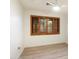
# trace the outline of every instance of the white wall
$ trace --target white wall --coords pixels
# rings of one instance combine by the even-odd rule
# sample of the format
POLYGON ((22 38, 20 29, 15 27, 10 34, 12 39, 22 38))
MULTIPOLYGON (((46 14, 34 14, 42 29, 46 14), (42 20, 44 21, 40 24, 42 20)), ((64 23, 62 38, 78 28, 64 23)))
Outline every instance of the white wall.
MULTIPOLYGON (((23 13, 23 9, 20 4, 18 0, 11 0, 10 4, 11 2, 10 10, 11 8, 10 12, 11 14, 10 18, 11 16, 10 25, 10 30, 11 38, 10 36, 11 41, 10 44, 11 42, 10 47, 10 59, 18 59, 24 48, 23 47, 23 43, 24 35, 22 29, 22 25, 23 13), (18 49, 18 47, 21 47, 21 49, 18 49)), ((4 57, 5 57, 5 56, 4 55, 4 57)))
POLYGON ((25 13, 24 19, 25 17, 24 22, 24 32, 26 36, 24 43, 24 47, 26 48, 27 47, 31 47, 44 45, 51 44, 59 43, 67 41, 64 39, 66 39, 66 35, 65 35, 67 31, 66 30, 65 26, 68 25, 64 22, 66 21, 65 16, 61 13, 52 13, 54 12, 50 13, 46 12, 45 13, 41 11, 37 11, 29 10, 28 12, 28 9, 25 13), (30 15, 34 15, 45 16, 53 16, 51 17, 56 16, 60 17, 60 34, 54 35, 43 35, 31 36, 30 33, 30 15))
POLYGON ((68 45, 68 15, 67 14, 64 15, 65 17, 64 16, 65 20, 65 40, 67 41, 65 41, 68 45))

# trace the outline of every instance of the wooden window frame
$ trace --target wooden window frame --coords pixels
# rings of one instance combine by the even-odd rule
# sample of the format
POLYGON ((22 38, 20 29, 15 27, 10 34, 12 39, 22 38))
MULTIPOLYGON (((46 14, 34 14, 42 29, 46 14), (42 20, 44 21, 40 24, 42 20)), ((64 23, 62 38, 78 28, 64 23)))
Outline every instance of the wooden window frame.
POLYGON ((60 18, 58 17, 54 17, 42 16, 31 15, 30 18, 30 29, 31 35, 51 35, 60 34, 60 18), (48 23, 47 25, 48 21, 47 19, 49 18, 56 18, 57 20, 57 31, 59 32, 54 32, 48 33, 48 23), (32 21, 33 21, 32 17, 38 17, 39 25, 38 23, 39 28, 38 26, 39 30, 38 28, 38 33, 32 33, 33 30, 32 25, 32 21), (45 33, 41 33, 40 30, 40 17, 45 17, 46 19, 46 32, 45 33))

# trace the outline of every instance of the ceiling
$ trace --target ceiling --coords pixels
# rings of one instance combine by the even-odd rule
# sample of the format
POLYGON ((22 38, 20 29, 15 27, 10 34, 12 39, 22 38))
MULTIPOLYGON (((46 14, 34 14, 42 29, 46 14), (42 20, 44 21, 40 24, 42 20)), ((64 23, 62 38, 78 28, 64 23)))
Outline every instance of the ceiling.
MULTIPOLYGON (((55 0, 20 0, 21 3, 26 10, 32 10, 36 11, 34 10, 39 11, 48 12, 46 11, 51 12, 52 12, 52 7, 51 6, 47 6, 46 3, 49 2, 53 3, 55 0)), ((62 5, 66 6, 61 8, 61 12, 66 13, 67 13, 68 9, 67 11, 68 7, 67 8, 68 4, 67 0, 58 0, 58 2, 62 7, 62 5)))

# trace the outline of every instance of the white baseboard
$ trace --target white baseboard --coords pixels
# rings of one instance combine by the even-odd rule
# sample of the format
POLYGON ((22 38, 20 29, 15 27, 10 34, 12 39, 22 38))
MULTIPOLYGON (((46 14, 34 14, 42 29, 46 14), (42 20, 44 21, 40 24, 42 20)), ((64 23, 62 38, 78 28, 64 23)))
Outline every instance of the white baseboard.
POLYGON ((55 44, 65 43, 67 42, 52 42, 54 43, 50 43, 38 45, 27 46, 27 45, 23 47, 25 48, 36 47, 48 45, 55 44))

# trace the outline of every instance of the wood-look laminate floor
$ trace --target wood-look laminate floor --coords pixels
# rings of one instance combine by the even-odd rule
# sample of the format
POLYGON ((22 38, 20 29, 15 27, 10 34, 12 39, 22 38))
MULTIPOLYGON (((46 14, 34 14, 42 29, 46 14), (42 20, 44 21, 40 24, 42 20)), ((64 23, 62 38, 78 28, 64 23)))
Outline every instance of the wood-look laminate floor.
POLYGON ((67 44, 64 43, 60 44, 50 45, 38 47, 30 48, 25 48, 21 56, 21 59, 68 59, 68 49, 67 44))

